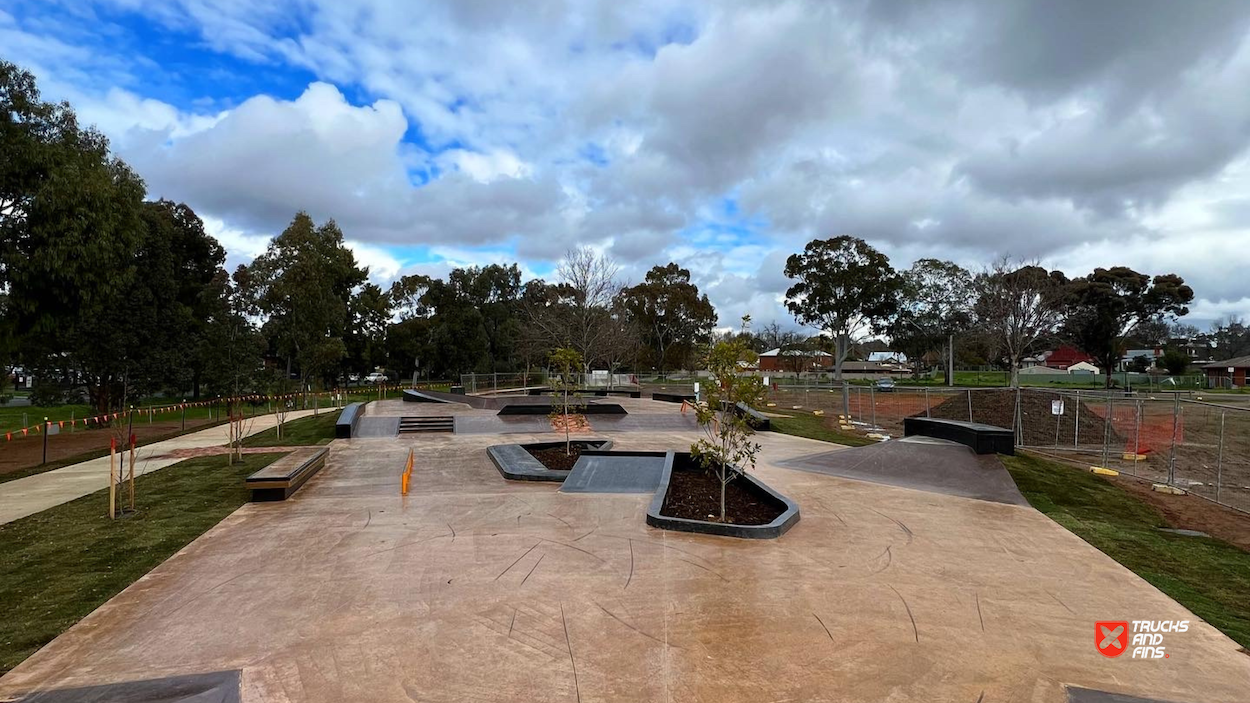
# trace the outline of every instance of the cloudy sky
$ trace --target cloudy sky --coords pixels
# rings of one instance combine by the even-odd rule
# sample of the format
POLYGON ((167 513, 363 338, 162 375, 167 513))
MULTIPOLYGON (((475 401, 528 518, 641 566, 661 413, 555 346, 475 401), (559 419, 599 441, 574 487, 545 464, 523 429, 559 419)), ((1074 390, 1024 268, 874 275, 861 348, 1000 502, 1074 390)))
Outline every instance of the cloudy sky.
POLYGON ((868 239, 902 269, 919 257, 949 258, 975 269, 1002 255, 1037 259, 1075 275, 1122 263, 1148 273, 1179 272, 1197 291, 1191 322, 1250 311, 1250 1, 1241 0, 849 1, 726 0, 719 2, 532 0, 0 0, 0 55, 34 70, 47 97, 70 100, 147 182, 149 194, 191 204, 229 250, 232 264, 249 261, 298 209, 338 221, 378 282, 409 272, 442 273, 456 265, 520 261, 527 275, 547 276, 566 248, 585 243, 614 255, 634 281, 652 265, 675 261, 691 269, 728 325, 744 313, 785 323, 783 260, 811 238, 850 234, 868 239))

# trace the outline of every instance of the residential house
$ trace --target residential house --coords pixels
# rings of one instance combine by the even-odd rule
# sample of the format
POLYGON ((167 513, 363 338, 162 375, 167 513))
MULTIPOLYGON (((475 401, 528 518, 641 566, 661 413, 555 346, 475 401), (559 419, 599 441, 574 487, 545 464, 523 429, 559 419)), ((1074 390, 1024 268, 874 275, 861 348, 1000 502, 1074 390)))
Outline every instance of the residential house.
POLYGON ((1163 350, 1157 347, 1153 349, 1128 349, 1122 357, 1118 366, 1118 370, 1122 371, 1129 370, 1135 359, 1141 358, 1146 360, 1147 368, 1155 367, 1159 359, 1163 354, 1163 350))
POLYGON ((775 348, 759 355, 758 368, 760 372, 786 372, 795 373, 819 371, 826 371, 832 369, 834 365, 834 357, 825 351, 815 350, 787 349, 775 348))
POLYGON ((1250 355, 1203 364, 1202 368, 1207 377, 1208 387, 1214 388, 1246 387, 1250 382, 1250 355))
POLYGON ((1047 367, 1066 372, 1071 365, 1083 362, 1092 362, 1093 360, 1091 356, 1071 346, 1061 346, 1047 355, 1044 362, 1047 367))

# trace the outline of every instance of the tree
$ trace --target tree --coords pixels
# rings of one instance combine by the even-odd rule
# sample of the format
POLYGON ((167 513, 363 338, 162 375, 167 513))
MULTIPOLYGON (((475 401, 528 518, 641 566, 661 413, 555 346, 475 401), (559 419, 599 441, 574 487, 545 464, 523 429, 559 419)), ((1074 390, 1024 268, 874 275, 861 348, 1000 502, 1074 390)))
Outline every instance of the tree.
POLYGON ((259 310, 268 318, 263 329, 273 339, 279 354, 286 358, 288 375, 293 363, 297 365, 302 389, 306 391, 316 376, 334 367, 346 354, 344 336, 348 323, 349 302, 354 289, 366 280, 367 270, 358 267, 353 254, 345 245, 343 234, 332 219, 318 228, 306 213, 300 211, 286 229, 270 243, 266 251, 254 261, 251 268, 258 293, 259 310))
POLYGON ((848 236, 841 236, 825 240, 814 240, 807 245, 803 253, 791 255, 787 260, 784 272, 787 277, 798 280, 786 292, 786 305, 800 324, 813 327, 832 336, 835 347, 835 380, 842 381, 842 364, 849 355, 853 336, 869 328, 878 328, 896 312, 900 280, 890 265, 887 257, 860 239, 848 236))
POLYGON ((432 326, 430 320, 432 312, 424 297, 433 283, 430 277, 421 275, 407 275, 394 282, 389 291, 393 311, 399 318, 388 329, 386 340, 388 362, 403 376, 413 376, 424 367, 428 375, 431 362, 431 353, 432 326))
POLYGON ((977 299, 975 310, 978 324, 994 343, 1010 370, 1012 387, 1018 387, 1018 374, 1022 358, 1036 351, 1041 340, 1054 333, 1063 318, 1067 281, 1062 272, 1047 270, 1035 264, 1016 266, 1004 257, 976 278, 977 299))
POLYGON ((1169 375, 1176 376, 1184 375, 1190 365, 1191 359, 1185 352, 1174 348, 1171 348, 1166 350, 1158 362, 1162 367, 1166 369, 1169 375))
POLYGON ((688 359, 699 346, 708 342, 716 320, 715 311, 706 294, 700 295, 698 287, 690 281, 690 271, 680 267, 674 262, 663 266, 655 266, 646 275, 643 282, 622 291, 622 303, 636 324, 643 343, 653 351, 659 372, 664 373, 668 367, 669 354, 675 345, 682 351, 679 358, 688 359))
MULTIPOLYGON (((714 345, 706 358, 706 367, 711 377, 703 398, 696 406, 696 418, 705 436, 691 445, 691 453, 707 470, 715 473, 720 483, 720 522, 726 522, 725 494, 728 483, 745 471, 754 468, 760 445, 751 441, 752 430, 744 414, 739 411, 739 403, 752 408, 757 407, 764 392, 762 377, 754 374, 740 374, 742 363, 754 363, 758 357, 740 336, 732 341, 723 341, 714 345)), ((749 317, 743 317, 743 329, 749 324, 749 317)))
POLYGON ((354 293, 349 302, 349 322, 345 339, 349 368, 353 371, 372 370, 385 366, 387 357, 386 340, 392 314, 392 302, 389 294, 373 283, 366 283, 354 293))
POLYGON ((1188 313, 1187 303, 1193 300, 1193 291, 1179 276, 1172 274, 1150 277, 1126 267, 1114 267, 1110 269, 1099 268, 1089 275, 1072 281, 1066 296, 1067 318, 1064 328, 1065 333, 1081 350, 1090 355, 1105 373, 1107 388, 1111 383, 1111 377, 1123 356, 1125 336, 1136 326, 1160 316, 1182 316, 1188 313))
POLYGON ((551 346, 572 348, 582 355, 584 371, 588 371, 590 364, 604 361, 605 348, 613 334, 612 306, 622 288, 617 276, 619 269, 615 262, 587 247, 569 251, 557 268, 558 284, 552 285, 541 282, 534 289, 534 294, 522 298, 526 323, 538 330, 551 346))
MULTIPOLYGON (((235 396, 247 389, 255 389, 260 381, 258 377, 263 364, 262 359, 266 345, 263 336, 252 321, 257 309, 250 270, 241 264, 230 277, 222 270, 214 279, 206 296, 208 300, 203 339, 203 379, 210 390, 218 395, 235 396)), ((290 389, 266 388, 270 392, 285 392, 290 389)))
POLYGON ((1214 355, 1217 360, 1228 359, 1250 355, 1250 328, 1240 317, 1233 315, 1225 319, 1217 320, 1213 323, 1210 334, 1214 355))
POLYGON ((552 389, 552 422, 560 422, 563 426, 566 442, 566 456, 571 454, 571 431, 572 417, 581 407, 581 400, 577 392, 578 386, 578 373, 584 363, 580 353, 571 348, 560 348, 553 351, 549 359, 552 371, 549 378, 549 383, 552 389))
POLYGON ((972 274, 952 262, 933 259, 922 259, 915 262, 910 269, 901 274, 900 303, 897 313, 890 322, 888 330, 893 348, 904 353, 918 365, 921 358, 930 351, 940 350, 944 360, 949 352, 947 343, 953 335, 966 329, 971 325, 975 293, 972 274))

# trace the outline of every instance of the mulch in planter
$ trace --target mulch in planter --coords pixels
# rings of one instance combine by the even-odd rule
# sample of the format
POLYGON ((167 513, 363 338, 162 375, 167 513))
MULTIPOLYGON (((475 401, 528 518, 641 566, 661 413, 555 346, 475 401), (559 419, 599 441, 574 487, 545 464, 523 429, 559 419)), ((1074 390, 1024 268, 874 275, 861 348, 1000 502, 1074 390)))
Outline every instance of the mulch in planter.
MULTIPOLYGON (((672 472, 666 496, 660 513, 665 516, 705 521, 719 522, 720 508, 720 481, 717 473, 699 468, 685 469, 676 469, 672 472)), ((774 501, 751 490, 740 476, 729 482, 725 487, 726 523, 742 525, 756 525, 769 524, 786 509, 774 501)))
POLYGON ((559 447, 544 449, 531 449, 526 446, 526 450, 548 469, 566 471, 572 469, 581 453, 587 447, 580 442, 572 442, 570 453, 566 453, 565 447, 562 443, 559 447))

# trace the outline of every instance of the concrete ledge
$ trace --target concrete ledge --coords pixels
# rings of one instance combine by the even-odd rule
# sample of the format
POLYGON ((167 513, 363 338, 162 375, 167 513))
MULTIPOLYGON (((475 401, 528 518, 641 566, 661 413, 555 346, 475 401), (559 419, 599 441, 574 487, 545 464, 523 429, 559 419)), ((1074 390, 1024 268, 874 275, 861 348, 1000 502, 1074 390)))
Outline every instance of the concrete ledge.
MULTIPOLYGON (((501 416, 520 415, 551 415, 555 407, 548 403, 537 404, 533 403, 510 403, 500 408, 497 414, 501 416)), ((589 403, 578 409, 576 414, 591 415, 609 414, 614 415, 627 415, 628 413, 621 405, 613 403, 589 403)))
MULTIPOLYGON (((578 389, 577 393, 584 395, 592 395, 598 397, 607 397, 611 396, 637 398, 641 398, 641 390, 613 389, 578 389)), ((531 388, 526 391, 529 396, 538 396, 547 395, 552 392, 550 388, 531 388)))
MULTIPOLYGON (((563 482, 571 472, 549 469, 529 453, 526 448, 539 450, 564 446, 565 442, 543 442, 539 443, 493 445, 487 448, 488 457, 503 477, 510 480, 563 482)), ((614 444, 609 440, 573 440, 577 442, 592 447, 598 451, 608 451, 614 444)))
POLYGON ((904 436, 925 436, 957 442, 970 447, 976 454, 991 454, 995 453, 1014 455, 1014 434, 1012 430, 1000 427, 979 423, 923 417, 906 417, 904 421, 904 436))
POLYGON ((402 400, 406 402, 439 403, 443 403, 464 402, 462 401, 455 401, 437 397, 426 392, 413 389, 405 389, 402 394, 402 400))
POLYGON ((297 449, 251 475, 245 479, 245 485, 252 491, 252 502, 280 501, 287 499, 324 466, 328 455, 328 447, 309 447, 297 449))
POLYGON ((741 402, 736 405, 736 413, 741 417, 745 417, 748 425, 753 429, 759 431, 771 431, 771 422, 770 418, 744 403, 741 402))
POLYGON ((335 429, 335 437, 341 439, 349 439, 356 434, 360 419, 364 414, 364 403, 358 402, 349 404, 345 406, 336 422, 335 429))
POLYGON ((681 393, 653 392, 650 399, 658 401, 678 403, 687 402, 693 402, 697 399, 694 393, 681 393))
POLYGON ((785 510, 770 523, 763 525, 737 525, 666 516, 661 514, 673 470, 688 470, 681 467, 693 461, 688 453, 668 452, 661 480, 647 513, 646 524, 661 529, 751 539, 776 539, 793 527, 800 519, 799 508, 795 502, 774 490, 751 475, 744 473, 735 480, 744 482, 747 487, 762 498, 776 503, 785 510))

